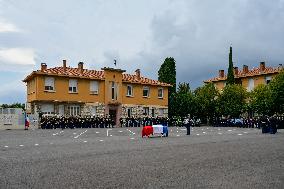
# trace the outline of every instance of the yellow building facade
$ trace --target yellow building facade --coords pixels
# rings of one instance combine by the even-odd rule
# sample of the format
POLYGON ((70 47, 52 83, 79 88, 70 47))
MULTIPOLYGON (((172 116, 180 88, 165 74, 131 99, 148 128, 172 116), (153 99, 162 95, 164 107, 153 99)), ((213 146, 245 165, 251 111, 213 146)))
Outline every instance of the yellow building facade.
MULTIPOLYGON (((240 71, 238 67, 234 67, 234 75, 236 84, 239 84, 243 86, 248 92, 252 91, 256 87, 261 84, 268 84, 283 68, 282 63, 281 65, 280 63, 278 67, 266 67, 265 62, 260 62, 259 67, 258 67, 251 69, 246 65, 243 65, 242 71, 241 69, 240 71)), ((219 70, 219 72, 218 76, 205 81, 203 82, 206 83, 214 83, 214 86, 221 92, 226 85, 227 76, 225 74, 224 70, 219 70)))
POLYGON ((34 71, 23 80, 27 86, 27 111, 31 113, 41 112, 42 114, 76 116, 80 115, 103 116, 109 115, 113 117, 118 121, 120 117, 144 117, 148 116, 155 117, 168 117, 168 89, 171 85, 141 76, 140 70, 136 69, 135 74, 126 74, 124 70, 112 68, 102 68, 100 71, 84 69, 84 62, 79 62, 77 68, 67 67, 67 63, 64 59, 62 66, 48 69, 46 64, 42 62, 40 70, 34 71))

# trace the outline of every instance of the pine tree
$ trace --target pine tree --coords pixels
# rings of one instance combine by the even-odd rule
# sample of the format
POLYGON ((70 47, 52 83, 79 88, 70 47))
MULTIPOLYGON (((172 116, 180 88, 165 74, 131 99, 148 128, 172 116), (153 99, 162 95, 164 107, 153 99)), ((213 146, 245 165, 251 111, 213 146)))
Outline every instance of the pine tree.
POLYGON ((230 46, 229 60, 229 64, 227 78, 227 84, 235 84, 234 71, 232 57, 232 47, 230 46))

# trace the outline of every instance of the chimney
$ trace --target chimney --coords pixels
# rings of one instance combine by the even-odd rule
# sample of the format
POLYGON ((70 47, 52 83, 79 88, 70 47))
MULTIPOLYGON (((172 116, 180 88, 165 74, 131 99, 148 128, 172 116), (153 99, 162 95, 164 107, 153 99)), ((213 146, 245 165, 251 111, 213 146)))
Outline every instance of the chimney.
POLYGON ((238 67, 234 67, 234 75, 237 76, 238 74, 238 67))
POLYGON ((83 65, 84 63, 83 62, 79 62, 78 65, 79 72, 82 74, 83 72, 83 65))
POLYGON ((263 72, 265 69, 265 62, 260 62, 260 67, 259 67, 261 72, 263 72))
POLYGON ((65 73, 66 70, 66 60, 63 60, 63 69, 65 73))
POLYGON ((249 70, 247 65, 243 65, 243 74, 247 74, 249 70))
POLYGON ((219 78, 224 78, 224 70, 219 70, 219 78))
POLYGON ((44 72, 47 68, 47 64, 45 63, 41 63, 41 72, 44 72))
POLYGON ((136 73, 136 78, 139 80, 141 77, 140 69, 138 69, 134 72, 136 73))

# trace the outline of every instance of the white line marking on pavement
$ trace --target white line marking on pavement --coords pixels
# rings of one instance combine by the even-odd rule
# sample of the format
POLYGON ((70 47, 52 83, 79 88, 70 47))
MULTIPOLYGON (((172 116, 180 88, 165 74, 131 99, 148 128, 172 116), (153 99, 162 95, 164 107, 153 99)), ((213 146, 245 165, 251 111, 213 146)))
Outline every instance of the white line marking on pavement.
POLYGON ((84 143, 87 143, 87 141, 84 141, 84 143))
POLYGON ((6 148, 8 148, 8 146, 3 146, 6 148))
POLYGON ((74 137, 76 139, 82 135, 83 134, 87 132, 87 130, 85 130, 85 131, 74 137))
POLYGON ((124 131, 117 131, 121 133, 124 131))
POLYGON ((240 135, 244 135, 242 134, 237 134, 240 135))
POLYGON ((249 132, 242 132, 246 134, 249 132))
POLYGON ((107 137, 109 133, 109 130, 113 130, 111 129, 107 129, 107 137))
POLYGON ((109 136, 112 137, 112 135, 109 136))
POLYGON ((206 134, 206 132, 203 132, 203 134, 206 134))
POLYGON ((203 131, 205 129, 200 129, 203 131))
POLYGON ((179 137, 181 135, 176 135, 179 137))
POLYGON ((177 133, 179 132, 178 130, 177 133))
POLYGON ((217 133, 220 135, 222 135, 222 133, 217 133))
POLYGON ((135 133, 128 129, 126 130, 128 131, 132 134, 135 135, 135 133))
POLYGON ((35 146, 38 146, 40 144, 35 144, 35 146))
POLYGON ((217 129, 220 130, 222 129, 217 129))
POLYGON ((199 136, 201 134, 195 134, 199 136))
POLYGON ((228 130, 230 132, 233 130, 228 130))
POLYGON ((23 147, 25 145, 20 145, 18 146, 23 147))
POLYGON ((134 140, 136 138, 131 138, 129 139, 134 140))
POLYGON ((96 132, 96 134, 99 134, 101 132, 96 132))
POLYGON ((98 141, 103 142, 105 140, 100 140, 98 141))
POLYGON ((76 133, 73 133, 73 135, 76 135, 76 133))

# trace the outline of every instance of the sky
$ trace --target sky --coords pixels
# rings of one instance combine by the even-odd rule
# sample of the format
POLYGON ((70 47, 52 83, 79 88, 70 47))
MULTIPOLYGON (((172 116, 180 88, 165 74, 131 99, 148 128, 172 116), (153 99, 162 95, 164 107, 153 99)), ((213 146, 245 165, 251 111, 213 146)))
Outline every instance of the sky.
POLYGON ((202 85, 204 80, 217 76, 219 68, 227 71, 229 48, 232 44, 234 66, 241 68, 245 64, 251 68, 259 66, 259 62, 265 61, 267 66, 277 66, 284 62, 284 0, 163 0, 0 0, 0 103, 26 102, 26 86, 22 81, 31 71, 39 69, 42 62, 46 63, 48 67, 62 66, 62 59, 67 59, 67 66, 77 67, 78 62, 83 61, 85 68, 99 70, 103 67, 113 67, 113 60, 117 59, 117 68, 126 69, 128 73, 132 73, 140 67, 142 75, 157 80, 157 72, 166 57, 174 57, 176 61, 177 77, 177 82, 188 82, 192 89, 202 85))

